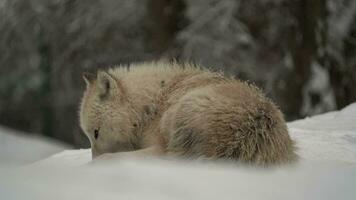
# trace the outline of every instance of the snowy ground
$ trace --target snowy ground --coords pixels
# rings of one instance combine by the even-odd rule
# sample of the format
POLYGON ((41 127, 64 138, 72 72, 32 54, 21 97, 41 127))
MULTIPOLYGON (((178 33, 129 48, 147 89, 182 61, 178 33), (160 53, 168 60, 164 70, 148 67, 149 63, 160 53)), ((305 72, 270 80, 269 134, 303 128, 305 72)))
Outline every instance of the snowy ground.
POLYGON ((270 169, 261 169, 249 168, 226 163, 210 163, 177 161, 164 159, 133 159, 127 158, 114 162, 96 165, 88 164, 91 158, 89 150, 67 150, 35 163, 14 169, 3 167, 0 172, 0 199, 140 199, 205 199, 314 199, 356 199, 356 132, 356 103, 338 112, 334 112, 288 123, 290 134, 296 141, 301 159, 296 165, 279 167, 270 169))
POLYGON ((21 165, 31 163, 48 157, 49 156, 62 151, 71 147, 62 143, 45 138, 35 135, 30 135, 26 134, 10 129, 4 127, 0 127, 0 166, 6 165, 7 166, 21 165))

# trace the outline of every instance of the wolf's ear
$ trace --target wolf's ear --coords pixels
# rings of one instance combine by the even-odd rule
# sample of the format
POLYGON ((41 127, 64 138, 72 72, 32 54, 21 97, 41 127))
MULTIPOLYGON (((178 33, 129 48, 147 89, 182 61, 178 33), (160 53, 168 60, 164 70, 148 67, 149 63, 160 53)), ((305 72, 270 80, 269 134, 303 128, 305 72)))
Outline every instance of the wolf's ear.
POLYGON ((97 84, 99 92, 99 96, 102 98, 104 98, 110 95, 118 94, 118 93, 122 92, 118 82, 113 76, 108 73, 103 71, 99 71, 97 75, 97 84))
POLYGON ((82 75, 85 82, 87 86, 88 86, 93 83, 96 78, 95 74, 88 72, 84 72, 83 75, 82 75))

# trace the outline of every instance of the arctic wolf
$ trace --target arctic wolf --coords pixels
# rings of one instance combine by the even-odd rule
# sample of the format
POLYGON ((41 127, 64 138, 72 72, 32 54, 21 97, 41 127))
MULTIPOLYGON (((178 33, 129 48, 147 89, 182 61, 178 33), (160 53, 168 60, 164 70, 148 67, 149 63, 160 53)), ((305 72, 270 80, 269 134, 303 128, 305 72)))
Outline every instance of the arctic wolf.
POLYGON ((112 68, 106 71, 100 71, 95 75, 88 74, 84 76, 87 87, 81 102, 80 119, 81 126, 91 143, 93 158, 106 153, 114 153, 118 155, 122 152, 146 155, 160 155, 165 154, 189 158, 224 159, 259 165, 265 165, 287 163, 296 159, 294 144, 288 133, 285 121, 281 112, 273 102, 264 96, 261 90, 255 86, 241 81, 226 77, 222 74, 188 64, 159 62, 133 64, 130 68, 120 67, 112 68))

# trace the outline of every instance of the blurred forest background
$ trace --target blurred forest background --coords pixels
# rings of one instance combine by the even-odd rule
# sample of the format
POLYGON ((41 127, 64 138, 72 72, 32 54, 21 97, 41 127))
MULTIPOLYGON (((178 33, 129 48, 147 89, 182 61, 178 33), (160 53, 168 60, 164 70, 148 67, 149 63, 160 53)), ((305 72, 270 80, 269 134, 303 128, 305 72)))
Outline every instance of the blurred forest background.
POLYGON ((121 64, 126 65, 133 62, 155 60, 163 58, 194 62, 216 70, 221 70, 234 77, 254 82, 259 86, 281 107, 287 119, 291 120, 332 110, 339 109, 356 100, 356 4, 356 0, 84 0, 0 0, 0 124, 35 134, 40 134, 55 138, 78 147, 88 147, 88 142, 78 126, 78 106, 84 87, 81 73, 85 71, 93 71, 99 68, 121 64))

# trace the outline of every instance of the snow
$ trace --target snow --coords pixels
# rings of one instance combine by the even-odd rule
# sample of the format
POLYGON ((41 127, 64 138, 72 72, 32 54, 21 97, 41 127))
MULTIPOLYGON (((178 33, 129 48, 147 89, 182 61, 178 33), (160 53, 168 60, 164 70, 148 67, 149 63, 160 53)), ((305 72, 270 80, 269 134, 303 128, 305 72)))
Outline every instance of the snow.
POLYGON ((288 123, 291 136, 296 142, 301 159, 297 164, 264 169, 242 166, 235 163, 226 163, 174 160, 166 158, 148 158, 144 159, 128 158, 102 163, 91 163, 91 153, 89 149, 75 150, 66 150, 33 164, 11 169, 4 167, 0 168, 0 199, 125 199, 153 199, 157 200, 184 199, 275 199, 355 199, 356 195, 354 188, 356 181, 356 102, 340 111, 328 113, 288 123))
POLYGON ((71 147, 69 145, 65 145, 59 142, 33 135, 24 134, 18 131, 12 130, 4 127, 0 127, 0 165, 5 165, 9 166, 18 165, 29 163, 43 159, 49 156, 62 151, 71 147))
POLYGON ((316 161, 324 162, 328 161, 344 163, 356 163, 356 103, 350 105, 339 112, 330 112, 326 114, 319 115, 309 118, 288 123, 289 130, 292 137, 296 142, 297 140, 298 153, 303 160, 316 161))

